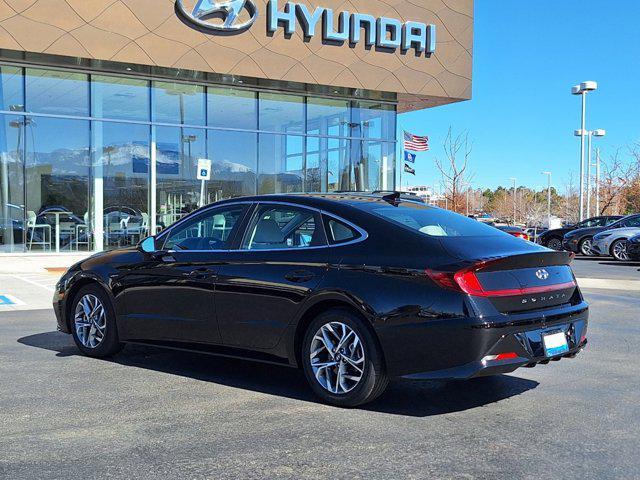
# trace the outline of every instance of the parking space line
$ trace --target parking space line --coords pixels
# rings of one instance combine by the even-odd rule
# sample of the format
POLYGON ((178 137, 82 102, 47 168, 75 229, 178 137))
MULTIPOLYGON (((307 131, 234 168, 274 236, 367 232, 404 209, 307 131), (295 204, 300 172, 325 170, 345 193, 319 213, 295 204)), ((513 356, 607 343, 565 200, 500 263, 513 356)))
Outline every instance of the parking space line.
POLYGON ((20 281, 42 288, 51 292, 55 291, 54 285, 44 284, 40 283, 21 275, 7 274, 0 274, 0 277, 9 277, 14 278, 20 281))
POLYGON ((640 291, 640 281, 636 280, 612 279, 582 278, 577 278, 578 284, 581 288, 587 288, 612 290, 635 291, 640 291))

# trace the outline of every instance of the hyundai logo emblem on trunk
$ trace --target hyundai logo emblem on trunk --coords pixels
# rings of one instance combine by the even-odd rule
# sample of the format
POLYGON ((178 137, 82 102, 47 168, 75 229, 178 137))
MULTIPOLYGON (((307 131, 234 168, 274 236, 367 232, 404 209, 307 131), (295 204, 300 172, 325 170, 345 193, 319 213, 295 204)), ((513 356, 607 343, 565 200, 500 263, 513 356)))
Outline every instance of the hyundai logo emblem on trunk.
POLYGON ((256 20, 258 16, 258 10, 253 0, 198 0, 192 12, 184 4, 185 0, 177 0, 176 3, 179 10, 188 20, 204 28, 217 31, 228 32, 237 32, 249 28, 256 20), (249 15, 250 19, 240 22, 238 19, 245 8, 249 15), (219 19, 219 22, 213 24, 212 19, 219 19))
POLYGON ((549 278, 549 274, 547 270, 543 269, 538 269, 535 274, 538 279, 542 280, 546 280, 549 278))

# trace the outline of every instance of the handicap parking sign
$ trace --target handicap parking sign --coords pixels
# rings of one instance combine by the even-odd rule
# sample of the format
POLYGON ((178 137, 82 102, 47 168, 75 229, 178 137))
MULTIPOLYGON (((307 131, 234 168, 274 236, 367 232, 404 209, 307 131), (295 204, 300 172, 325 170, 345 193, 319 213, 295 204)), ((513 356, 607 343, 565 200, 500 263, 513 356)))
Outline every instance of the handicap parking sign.
POLYGON ((212 162, 208 159, 198 159, 198 166, 197 179, 200 180, 207 180, 207 181, 211 179, 211 168, 212 162))

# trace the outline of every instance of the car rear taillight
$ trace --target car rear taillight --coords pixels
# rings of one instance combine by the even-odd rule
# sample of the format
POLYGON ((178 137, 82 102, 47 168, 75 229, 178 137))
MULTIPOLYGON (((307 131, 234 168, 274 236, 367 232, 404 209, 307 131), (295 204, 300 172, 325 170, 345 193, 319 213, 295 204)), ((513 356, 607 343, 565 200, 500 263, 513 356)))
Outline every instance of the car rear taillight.
POLYGON ((571 281, 540 286, 511 288, 507 289, 485 289, 476 273, 486 267, 491 262, 482 262, 470 267, 454 272, 445 272, 428 269, 424 271, 435 283, 444 288, 461 292, 470 295, 480 297, 504 297, 539 294, 554 291, 571 288, 577 286, 575 279, 571 281))
POLYGON ((529 235, 523 232, 516 232, 511 234, 514 236, 529 241, 530 239, 529 235))

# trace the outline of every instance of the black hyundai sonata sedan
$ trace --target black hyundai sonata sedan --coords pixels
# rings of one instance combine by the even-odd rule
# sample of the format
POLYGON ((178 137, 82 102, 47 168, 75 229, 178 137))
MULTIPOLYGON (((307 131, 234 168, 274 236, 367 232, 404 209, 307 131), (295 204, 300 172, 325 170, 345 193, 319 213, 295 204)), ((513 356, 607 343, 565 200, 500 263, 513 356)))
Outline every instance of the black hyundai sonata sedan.
POLYGON ((511 372, 517 368, 572 357, 586 345, 588 310, 570 267, 571 253, 552 251, 451 212, 399 196, 355 193, 261 196, 224 201, 200 209, 155 237, 146 238, 138 247, 102 253, 78 263, 62 276, 53 298, 59 330, 71 334, 82 353, 95 357, 113 356, 127 342, 257 360, 302 368, 311 388, 324 401, 344 407, 367 403, 382 393, 391 377, 422 379, 462 379, 511 372))

